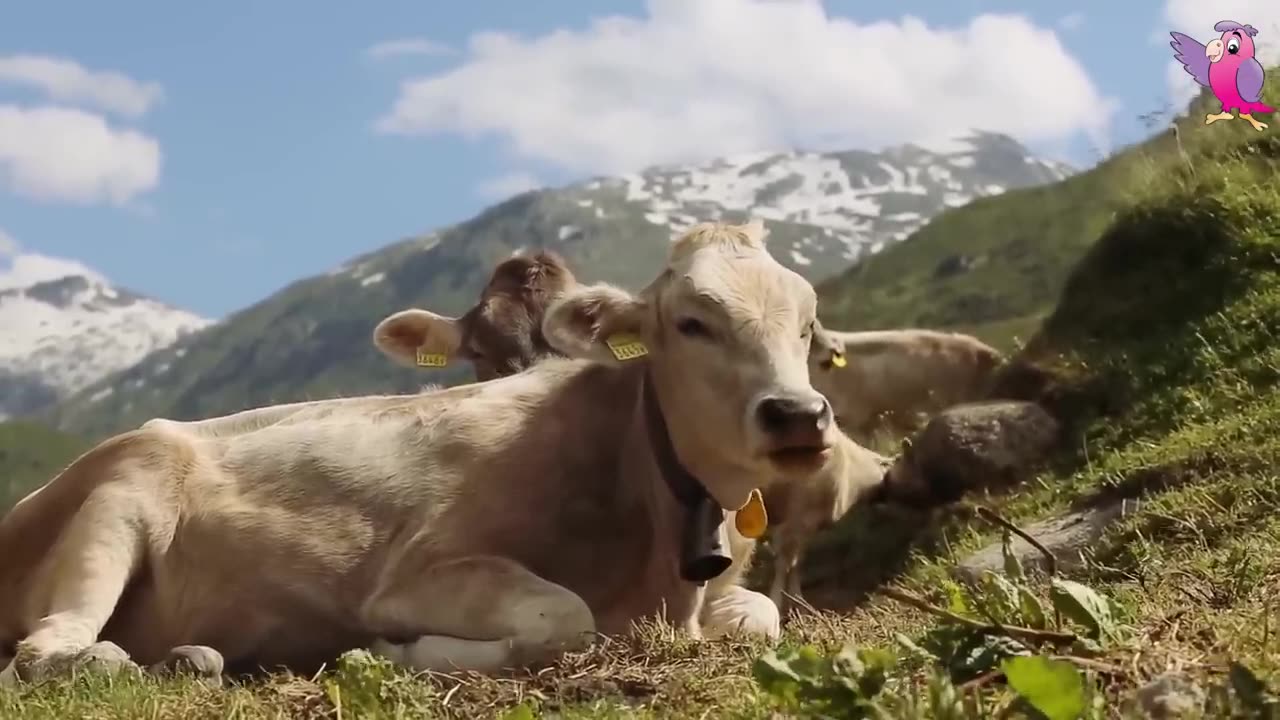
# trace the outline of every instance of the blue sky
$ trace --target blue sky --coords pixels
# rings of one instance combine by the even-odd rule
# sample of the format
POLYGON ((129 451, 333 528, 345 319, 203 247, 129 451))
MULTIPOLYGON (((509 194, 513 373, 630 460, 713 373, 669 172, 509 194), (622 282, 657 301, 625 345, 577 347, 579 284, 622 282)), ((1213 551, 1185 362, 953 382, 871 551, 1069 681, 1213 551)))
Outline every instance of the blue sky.
MULTIPOLYGON (((894 133, 936 132, 941 122, 962 127, 1006 126, 1039 150, 1081 166, 1091 163, 1090 134, 1114 145, 1136 141, 1144 132, 1135 117, 1169 98, 1167 19, 1188 2, 1075 2, 1071 10, 1050 10, 1051 2, 825 2, 827 21, 898 24, 909 14, 925 23, 898 37, 890 26, 865 36, 890 38, 888 65, 860 77, 857 67, 794 68, 803 38, 771 44, 737 11, 751 0, 708 0, 695 11, 671 5, 672 0, 487 0, 484 2, 11 2, 0 23, 0 128, 20 127, 31 136, 0 138, 0 231, 26 251, 76 258, 118 283, 215 318, 252 303, 300 278, 409 235, 462 220, 530 181, 553 184, 649 162, 691 158, 768 139, 814 144, 875 145, 909 138, 894 133), (951 29, 1033 78, 1002 81, 1015 97, 1006 105, 961 75, 944 84, 925 66, 946 66, 948 46, 903 47, 923 33, 951 29), (856 108, 832 105, 831 94, 881 80, 899 67, 923 74, 919 87, 947 87, 957 98, 910 96, 910 109, 859 100, 856 108), (115 72, 137 82, 117 92, 25 79, 31 65, 11 64, 7 82, 4 59, 41 57, 75 64, 89 72, 115 72), (723 43, 709 54, 674 34, 673 46, 664 48, 664 31, 703 22, 730 29, 752 47, 723 43), (592 57, 613 60, 608 32, 592 20, 612 14, 635 18, 615 33, 635 60, 594 73, 592 57), (1027 36, 993 25, 987 34, 962 32, 979 14, 1017 14, 1049 35, 1027 36), (585 130, 564 117, 564 106, 605 113, 606 105, 656 107, 634 117, 611 111, 604 117, 620 129, 612 137, 591 119, 585 130), (707 101, 708 121, 684 134, 664 129, 681 100, 707 101), (769 97, 783 91, 778 118, 764 118, 754 94, 769 97), (75 123, 29 114, 40 108, 76 109, 75 123), (371 54, 370 48, 396 40, 424 52, 371 54), (696 83, 728 76, 744 90, 706 90, 696 83), (717 66, 741 56, 762 66, 750 71, 717 66), (418 94, 403 93, 401 84, 417 77, 425 82, 418 94), (508 41, 472 39, 488 31, 514 34, 508 41), (664 2, 667 25, 645 29, 664 2), (116 134, 96 145, 90 127, 116 134), (820 118, 828 106, 848 121, 820 118), (1107 117, 1104 129, 1090 128, 1091 117, 1107 117), (664 74, 690 68, 679 83, 664 74), (748 111, 735 115, 731 104, 740 99, 748 111)), ((1205 37, 1212 26, 1176 29, 1205 37)))

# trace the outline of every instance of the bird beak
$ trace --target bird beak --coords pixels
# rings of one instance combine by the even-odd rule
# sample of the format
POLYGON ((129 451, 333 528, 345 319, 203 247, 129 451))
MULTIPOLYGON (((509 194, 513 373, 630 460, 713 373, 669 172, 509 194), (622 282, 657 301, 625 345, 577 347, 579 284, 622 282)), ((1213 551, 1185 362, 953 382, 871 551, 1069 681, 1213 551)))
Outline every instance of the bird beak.
POLYGON ((1224 45, 1221 39, 1214 39, 1207 44, 1205 48, 1205 53, 1211 63, 1216 63, 1223 57, 1224 45))

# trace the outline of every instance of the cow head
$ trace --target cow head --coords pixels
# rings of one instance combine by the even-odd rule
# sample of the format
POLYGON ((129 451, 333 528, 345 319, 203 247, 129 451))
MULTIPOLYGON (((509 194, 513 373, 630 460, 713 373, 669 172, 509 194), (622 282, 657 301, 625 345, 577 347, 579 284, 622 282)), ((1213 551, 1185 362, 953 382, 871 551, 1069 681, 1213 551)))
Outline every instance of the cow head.
POLYGON ((680 462, 704 483, 712 496, 726 510, 742 507, 752 489, 774 480, 804 477, 824 466, 837 432, 828 402, 810 386, 807 358, 816 320, 816 295, 811 285, 800 275, 782 266, 765 250, 763 225, 757 221, 742 226, 702 222, 673 242, 664 271, 637 296, 607 284, 580 286, 553 302, 544 318, 543 332, 550 344, 571 357, 582 357, 608 363, 645 362, 680 462), (618 339, 630 337, 632 356, 642 346, 644 356, 633 360, 619 348, 618 339))
POLYGON ((558 254, 542 251, 532 256, 517 256, 500 263, 493 272, 477 304, 458 319, 418 309, 397 312, 383 320, 374 331, 374 343, 382 352, 401 364, 413 366, 440 366, 455 357, 471 361, 478 380, 483 381, 520 372, 543 356, 557 353, 543 338, 541 323, 550 300, 578 284, 572 273, 558 254))

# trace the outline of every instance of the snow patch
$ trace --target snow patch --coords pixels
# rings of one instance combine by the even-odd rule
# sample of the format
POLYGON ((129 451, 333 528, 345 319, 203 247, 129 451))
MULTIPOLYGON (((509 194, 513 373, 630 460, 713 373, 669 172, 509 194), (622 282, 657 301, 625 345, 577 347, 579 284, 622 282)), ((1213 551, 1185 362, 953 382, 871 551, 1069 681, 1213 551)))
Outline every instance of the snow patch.
POLYGON ((361 286, 368 286, 382 282, 385 278, 385 272, 379 272, 362 278, 360 282, 361 286))

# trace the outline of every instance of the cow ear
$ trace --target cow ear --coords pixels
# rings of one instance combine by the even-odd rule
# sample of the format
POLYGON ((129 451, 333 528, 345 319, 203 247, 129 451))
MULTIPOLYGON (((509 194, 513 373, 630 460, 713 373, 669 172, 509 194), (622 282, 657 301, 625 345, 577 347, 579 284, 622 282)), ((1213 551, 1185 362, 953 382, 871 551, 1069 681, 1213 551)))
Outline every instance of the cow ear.
POLYGON ((607 363, 618 363, 648 354, 640 335, 644 322, 645 302, 624 290, 607 284, 585 285, 565 292, 550 304, 543 319, 542 332, 550 346, 569 357, 587 359, 607 363))
POLYGON ((461 341, 461 331, 457 319, 418 309, 409 309, 390 315, 377 325, 373 334, 374 345, 387 356, 399 364, 411 367, 443 367, 457 355, 461 341))

